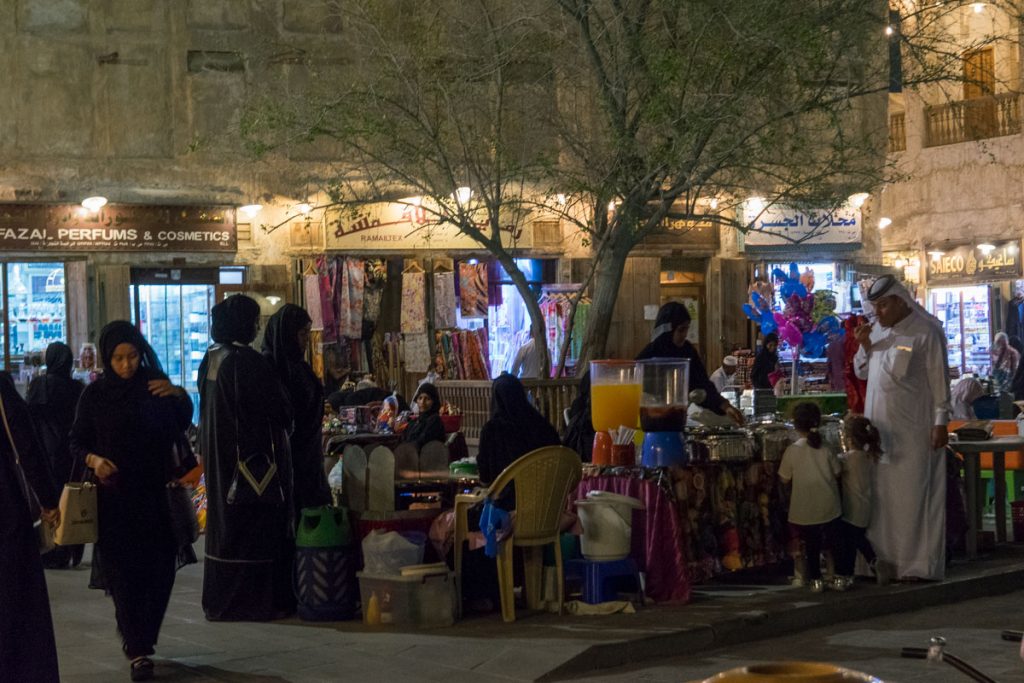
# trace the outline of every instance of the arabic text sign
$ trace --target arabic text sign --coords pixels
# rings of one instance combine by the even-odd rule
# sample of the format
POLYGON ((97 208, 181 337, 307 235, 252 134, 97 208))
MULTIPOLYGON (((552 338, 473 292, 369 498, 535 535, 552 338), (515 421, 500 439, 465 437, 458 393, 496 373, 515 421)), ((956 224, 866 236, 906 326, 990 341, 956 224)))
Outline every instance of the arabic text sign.
POLYGON ((751 230, 745 234, 744 242, 747 247, 772 246, 792 246, 807 244, 860 244, 862 239, 862 219, 860 210, 847 205, 832 210, 810 211, 806 212, 783 206, 773 206, 762 210, 749 202, 744 205, 744 220, 751 230))
POLYGON ((996 248, 986 255, 982 254, 974 245, 963 245, 948 249, 938 260, 928 259, 928 286, 1021 278, 1020 243, 1016 240, 994 243, 996 248))
POLYGON ((52 251, 118 251, 233 252, 238 248, 234 208, 226 207, 137 206, 108 205, 96 212, 90 212, 77 205, 32 205, 0 204, 0 249, 15 251, 41 250, 52 251))
MULTIPOLYGON (((425 207, 394 203, 378 203, 364 206, 352 211, 341 211, 327 228, 327 250, 378 250, 443 249, 481 249, 481 245, 450 223, 440 223, 435 215, 425 207)), ((532 246, 532 233, 512 221, 502 221, 502 243, 507 247, 527 248, 532 246)), ((482 211, 478 224, 481 230, 488 230, 482 211)))

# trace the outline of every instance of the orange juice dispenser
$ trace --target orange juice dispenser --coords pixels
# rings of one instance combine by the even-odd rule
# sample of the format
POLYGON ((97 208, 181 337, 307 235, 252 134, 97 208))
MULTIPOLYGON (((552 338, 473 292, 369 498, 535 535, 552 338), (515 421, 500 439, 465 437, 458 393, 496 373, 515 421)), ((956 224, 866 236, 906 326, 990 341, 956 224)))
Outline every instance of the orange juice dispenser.
POLYGON ((640 401, 641 387, 636 372, 637 361, 628 360, 601 360, 590 362, 591 382, 591 401, 592 421, 595 431, 595 438, 593 450, 593 463, 602 465, 611 464, 611 454, 612 438, 608 432, 623 426, 633 429, 637 427, 640 401))
POLYGON ((637 362, 637 375, 641 383, 642 391, 639 408, 641 429, 645 432, 642 450, 642 464, 646 467, 657 467, 687 464, 688 459, 685 444, 684 430, 687 420, 689 385, 689 359, 654 358, 637 362))

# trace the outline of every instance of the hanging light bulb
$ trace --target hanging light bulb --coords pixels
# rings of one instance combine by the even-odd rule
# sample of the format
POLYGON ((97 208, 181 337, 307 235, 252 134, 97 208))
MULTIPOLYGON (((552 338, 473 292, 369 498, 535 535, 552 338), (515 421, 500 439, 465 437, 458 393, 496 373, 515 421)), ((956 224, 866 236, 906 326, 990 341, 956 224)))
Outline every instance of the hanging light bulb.
POLYGON ((885 31, 885 35, 891 37, 894 33, 895 32, 892 26, 886 26, 885 31))
POLYGON ((892 223, 892 219, 888 217, 881 217, 878 222, 878 227, 880 230, 888 227, 892 223))
POLYGON ((472 195, 472 191, 470 187, 463 186, 456 189, 454 196, 456 200, 459 204, 464 204, 468 203, 472 195))
POLYGON ((565 194, 560 193, 556 195, 556 202, 560 205, 564 206, 567 202, 567 198, 565 194))
POLYGON ((973 9, 974 13, 979 14, 985 11, 986 3, 976 2, 971 5, 972 9, 973 9))
POLYGON ((747 199, 747 207, 749 211, 759 213, 763 211, 765 207, 765 201, 763 197, 759 196, 752 196, 747 199))
POLYGON ((717 210, 719 205, 719 201, 717 197, 713 195, 710 199, 708 203, 709 208, 713 210, 717 210))
POLYGON ((302 202, 294 206, 295 211, 304 215, 308 215, 312 210, 312 205, 307 202, 302 202))

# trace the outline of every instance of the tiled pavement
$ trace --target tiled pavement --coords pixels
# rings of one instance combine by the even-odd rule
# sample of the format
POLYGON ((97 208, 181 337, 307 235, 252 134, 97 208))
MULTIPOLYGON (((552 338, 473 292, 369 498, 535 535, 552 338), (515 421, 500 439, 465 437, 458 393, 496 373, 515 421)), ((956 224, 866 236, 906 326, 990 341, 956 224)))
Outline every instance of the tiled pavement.
MULTIPOLYGON (((611 680, 681 680, 678 666, 664 670, 664 678, 656 678, 660 661, 688 652, 696 656, 725 646, 729 653, 704 662, 712 672, 737 665, 734 652, 757 652, 768 645, 735 647, 741 643, 803 632, 810 639, 819 639, 828 628, 837 647, 855 650, 876 636, 863 623, 848 633, 841 624, 929 606, 1007 594, 1024 586, 1024 547, 1009 545, 979 562, 954 566, 946 582, 879 587, 863 583, 848 593, 815 594, 792 588, 711 591, 685 606, 664 605, 641 610, 638 614, 591 617, 522 614, 515 624, 505 625, 497 615, 463 620, 451 628, 401 632, 369 629, 356 622, 313 624, 292 619, 273 623, 208 623, 200 609, 201 564, 180 571, 156 655, 158 680, 311 683, 315 681, 516 681, 599 676, 603 669, 611 680), (646 666, 644 678, 612 668, 646 666)), ((129 679, 114 627, 112 603, 101 592, 87 589, 88 570, 48 571, 63 682, 96 683, 129 679)), ((906 633, 908 644, 922 644, 923 633, 906 633)), ((1023 625, 996 625, 992 628, 1019 628, 1023 625)))

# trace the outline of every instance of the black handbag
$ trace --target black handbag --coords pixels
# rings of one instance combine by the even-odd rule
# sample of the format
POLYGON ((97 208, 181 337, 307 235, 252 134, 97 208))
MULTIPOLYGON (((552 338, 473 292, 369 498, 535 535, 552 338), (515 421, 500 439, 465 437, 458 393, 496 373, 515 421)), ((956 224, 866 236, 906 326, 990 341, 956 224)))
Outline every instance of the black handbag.
POLYGON ((235 404, 234 417, 236 436, 236 467, 226 497, 227 503, 233 505, 282 506, 285 502, 284 492, 278 474, 276 460, 276 450, 272 428, 268 425, 269 438, 269 451, 259 449, 243 455, 240 444, 241 436, 238 418, 239 413, 238 400, 239 395, 237 369, 236 364, 234 377, 235 393, 235 404))
POLYGON ((194 543, 199 537, 200 531, 198 521, 188 488, 175 482, 169 482, 166 491, 172 531, 176 542, 176 547, 180 547, 194 543))

